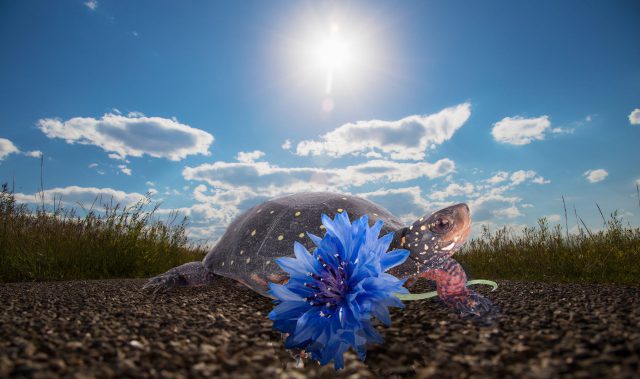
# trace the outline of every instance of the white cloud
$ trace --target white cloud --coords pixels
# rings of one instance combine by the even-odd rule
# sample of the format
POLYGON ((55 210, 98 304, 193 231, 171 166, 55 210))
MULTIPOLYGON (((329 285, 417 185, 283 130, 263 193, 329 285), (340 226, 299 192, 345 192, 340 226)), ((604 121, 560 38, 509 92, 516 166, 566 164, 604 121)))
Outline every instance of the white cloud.
POLYGON ((517 207, 518 206, 513 205, 511 206, 506 208, 498 209, 492 211, 493 215, 497 217, 508 218, 513 218, 517 217, 522 216, 522 214, 517 207))
POLYGON ((40 158, 43 154, 42 152, 38 150, 33 150, 35 151, 29 151, 24 153, 25 156, 36 158, 40 158))
POLYGON ((292 146, 292 141, 290 139, 286 139, 281 146, 283 150, 289 150, 292 146))
POLYGON ((132 172, 130 168, 129 168, 125 165, 118 165, 119 170, 123 173, 128 176, 131 176, 132 174, 132 172))
POLYGON ((504 171, 500 171, 497 173, 492 177, 486 180, 487 183, 492 184, 496 184, 504 181, 508 179, 509 175, 509 173, 504 171))
POLYGON ((552 128, 551 131, 554 134, 572 134, 575 132, 575 128, 563 128, 557 127, 559 128, 552 128))
POLYGON ((639 125, 640 123, 640 108, 636 108, 630 113, 628 117, 629 121, 632 125, 639 125))
POLYGON ((195 167, 186 167, 183 171, 184 179, 203 181, 213 186, 225 189, 234 189, 240 187, 250 187, 259 194, 267 194, 271 196, 302 191, 339 190, 352 186, 361 186, 369 183, 392 182, 402 182, 420 178, 434 178, 444 176, 456 169, 454 162, 448 159, 442 159, 434 163, 421 162, 407 163, 379 160, 374 160, 363 163, 342 168, 326 168, 304 167, 284 168, 265 162, 217 162, 210 164, 205 164, 195 167))
POLYGON ((240 152, 236 155, 236 159, 240 162, 245 163, 252 163, 256 160, 264 156, 265 154, 264 152, 257 150, 255 150, 251 152, 240 152))
POLYGON ((420 187, 416 186, 401 188, 389 189, 382 188, 375 191, 363 193, 356 193, 355 195, 365 198, 382 206, 398 217, 406 224, 411 223, 428 213, 444 207, 451 204, 444 202, 432 202, 428 201, 422 196, 420 187))
POLYGON ((536 177, 536 172, 531 170, 526 171, 524 170, 519 170, 511 174, 511 183, 516 186, 521 183, 528 179, 532 179, 536 177))
POLYGON ((60 138, 71 144, 76 143, 97 146, 110 153, 109 158, 126 160, 126 156, 140 157, 146 154, 152 157, 169 159, 173 161, 179 161, 189 155, 197 154, 210 155, 208 150, 214 139, 213 135, 201 130, 180 123, 176 120, 157 117, 149 117, 132 114, 125 116, 118 114, 108 113, 99 119, 83 117, 76 117, 63 122, 57 119, 40 119, 37 124, 40 130, 49 138, 60 138))
POLYGON ((92 163, 87 166, 90 168, 94 168, 98 167, 98 164, 96 163, 92 163))
POLYGON ((12 154, 21 154, 29 157, 38 158, 42 157, 42 152, 38 150, 23 152, 14 145, 13 142, 8 139, 0 138, 0 162, 9 155, 12 154))
MULTIPOLYGON (((54 198, 56 202, 61 201, 63 204, 75 207, 79 204, 90 205, 98 198, 97 204, 109 203, 113 198, 113 204, 118 203, 122 205, 130 205, 144 199, 144 195, 137 193, 128 193, 110 188, 83 187, 75 186, 69 186, 62 188, 57 188, 49 189, 44 191, 44 200, 45 204, 54 204, 54 198)), ((15 193, 16 201, 28 203, 40 203, 41 199, 41 193, 31 194, 15 193)))
POLYGON ((496 141, 516 145, 523 145, 528 144, 534 140, 543 140, 545 132, 551 125, 549 117, 545 115, 537 118, 507 117, 496 123, 492 129, 492 134, 496 141))
POLYGON ((442 200, 454 196, 471 195, 474 191, 475 186, 469 183, 462 185, 455 183, 451 183, 443 190, 436 191, 431 194, 430 198, 437 200, 442 200))
POLYGON ((98 1, 96 0, 89 0, 85 2, 84 1, 84 5, 92 11, 96 11, 95 10, 98 6, 98 1))
POLYGON ((0 138, 0 161, 7 157, 9 155, 14 153, 18 153, 21 151, 9 140, 4 138, 0 138))
POLYGON ((608 176, 608 172, 606 170, 602 169, 596 169, 592 170, 588 170, 582 175, 585 176, 587 181, 591 183, 594 183, 599 182, 603 180, 608 176))
POLYGON ((561 217, 559 214, 551 214, 549 215, 545 215, 544 217, 551 223, 556 223, 560 222, 562 218, 561 217))
POLYGON ((470 103, 464 103, 453 107, 446 108, 435 114, 422 116, 418 115, 409 116, 397 121, 371 120, 345 124, 330 132, 320 136, 320 140, 304 140, 297 144, 295 154, 303 156, 325 154, 330 156, 359 155, 374 156, 378 157, 384 155, 394 159, 424 160, 426 150, 449 140, 458 129, 463 126, 470 116, 470 103))

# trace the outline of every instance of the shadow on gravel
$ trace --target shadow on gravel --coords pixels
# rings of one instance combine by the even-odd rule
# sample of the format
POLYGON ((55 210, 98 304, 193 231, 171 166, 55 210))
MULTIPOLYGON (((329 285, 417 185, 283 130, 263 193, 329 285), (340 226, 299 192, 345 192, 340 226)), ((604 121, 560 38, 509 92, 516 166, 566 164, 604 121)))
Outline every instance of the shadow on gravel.
MULTIPOLYGON (((118 280, 1 284, 0 292, 0 377, 143 377, 182 378, 192 377, 331 378, 417 377, 421 378, 490 377, 544 378, 555 377, 640 377, 640 288, 623 286, 554 284, 500 281, 497 292, 474 288, 501 306, 501 314, 491 326, 483 326, 457 317, 432 300, 409 302, 404 310, 393 310, 391 328, 378 327, 385 339, 385 344, 371 346, 365 362, 359 361, 353 353, 346 354, 345 369, 336 373, 330 365, 323 367, 308 361, 303 369, 296 369, 267 316, 272 307, 271 301, 228 279, 223 278, 215 285, 204 288, 183 288, 169 294, 151 296, 139 291, 145 280, 118 280)), ((412 292, 430 290, 429 283, 417 283, 412 292)))

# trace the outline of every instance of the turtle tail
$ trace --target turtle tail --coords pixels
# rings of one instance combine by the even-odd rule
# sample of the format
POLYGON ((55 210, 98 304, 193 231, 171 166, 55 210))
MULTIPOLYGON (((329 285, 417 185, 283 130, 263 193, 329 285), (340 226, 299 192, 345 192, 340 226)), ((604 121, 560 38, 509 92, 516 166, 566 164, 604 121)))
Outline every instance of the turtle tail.
POLYGON ((192 287, 203 286, 209 284, 212 276, 204 267, 201 261, 197 261, 191 262, 175 267, 162 274, 149 279, 142 289, 146 291, 151 291, 154 293, 170 291, 178 287, 192 287))

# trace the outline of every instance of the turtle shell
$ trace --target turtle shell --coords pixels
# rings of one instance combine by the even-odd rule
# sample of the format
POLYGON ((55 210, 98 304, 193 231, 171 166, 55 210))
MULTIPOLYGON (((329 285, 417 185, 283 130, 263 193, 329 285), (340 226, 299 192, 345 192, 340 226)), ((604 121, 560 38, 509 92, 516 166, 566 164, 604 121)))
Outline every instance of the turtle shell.
POLYGON ((269 281, 280 282, 289 276, 275 263, 274 259, 285 256, 294 256, 293 249, 294 241, 299 241, 311 252, 315 246, 305 232, 309 232, 322 237, 325 231, 321 223, 321 214, 325 214, 332 218, 339 212, 348 212, 351 222, 367 214, 371 226, 378 220, 384 221, 381 236, 402 228, 402 222, 384 208, 365 199, 336 193, 317 192, 296 194, 273 199, 252 208, 240 215, 231 223, 222 237, 204 259, 203 264, 206 269, 216 274, 237 280, 259 293, 266 296, 269 281))

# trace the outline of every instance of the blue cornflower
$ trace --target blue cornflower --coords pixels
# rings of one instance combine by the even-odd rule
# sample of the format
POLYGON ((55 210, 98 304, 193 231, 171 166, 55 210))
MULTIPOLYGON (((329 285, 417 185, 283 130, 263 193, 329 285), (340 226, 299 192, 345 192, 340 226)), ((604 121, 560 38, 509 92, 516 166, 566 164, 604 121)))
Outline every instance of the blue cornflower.
POLYGON ((403 287, 404 281, 384 271, 403 263, 410 253, 406 250, 396 250, 386 253, 393 238, 393 232, 377 239, 384 222, 378 221, 370 228, 367 215, 351 223, 346 212, 340 213, 333 220, 322 214, 322 222, 327 230, 323 238, 307 233, 317 247, 311 255, 301 243, 295 242, 294 247, 295 258, 284 257, 275 260, 279 266, 291 276, 285 285, 269 283, 270 289, 269 294, 276 298, 276 306, 269 314, 276 330, 289 334, 285 342, 285 348, 302 348, 323 366, 333 359, 335 369, 344 368, 343 353, 353 347, 362 361, 366 358, 366 343, 380 343, 384 340, 372 325, 372 315, 387 325, 391 323, 388 306, 404 307, 403 302, 393 294, 408 294, 407 289, 403 287))

